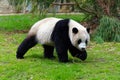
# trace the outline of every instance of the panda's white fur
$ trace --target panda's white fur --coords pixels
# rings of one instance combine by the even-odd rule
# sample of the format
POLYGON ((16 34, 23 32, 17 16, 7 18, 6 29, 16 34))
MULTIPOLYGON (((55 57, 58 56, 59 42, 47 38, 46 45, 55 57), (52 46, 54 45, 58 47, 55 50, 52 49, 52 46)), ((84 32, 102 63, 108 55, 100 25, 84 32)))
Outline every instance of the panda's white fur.
POLYGON ((55 26, 56 23, 60 20, 61 20, 61 19, 50 17, 52 18, 46 18, 37 22, 37 23, 33 25, 28 34, 28 36, 32 35, 36 35, 36 38, 40 44, 45 44, 53 46, 53 43, 50 38, 51 38, 51 35, 55 26))
MULTIPOLYGON (((28 34, 28 36, 32 35, 36 35, 36 38, 40 44, 45 44, 49 45, 54 46, 54 44, 51 40, 51 35, 55 26, 55 25, 58 21, 63 20, 59 18, 55 18, 51 17, 52 18, 46 18, 42 20, 39 21, 33 25, 28 34)), ((79 49, 84 48, 86 48, 85 40, 88 40, 88 42, 90 38, 88 32, 85 30, 87 29, 75 21, 70 19, 70 21, 68 25, 69 25, 69 37, 71 42, 75 47, 79 49), (78 29, 78 31, 77 35, 75 34, 73 34, 72 30, 74 27, 78 29), (77 44, 77 40, 81 38, 82 40, 82 41, 78 46, 77 44)))

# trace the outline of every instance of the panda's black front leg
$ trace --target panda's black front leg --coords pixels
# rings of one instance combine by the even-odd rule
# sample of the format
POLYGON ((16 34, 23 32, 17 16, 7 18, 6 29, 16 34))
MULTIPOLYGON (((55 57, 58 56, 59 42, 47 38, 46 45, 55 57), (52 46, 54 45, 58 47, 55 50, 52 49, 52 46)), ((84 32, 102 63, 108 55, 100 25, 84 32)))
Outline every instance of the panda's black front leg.
POLYGON ((84 61, 87 57, 87 53, 86 50, 82 51, 78 50, 78 49, 71 45, 69 48, 69 50, 72 56, 75 57, 76 57, 84 61))
POLYGON ((68 62, 68 58, 67 49, 65 49, 59 46, 56 46, 56 49, 58 56, 60 62, 68 62))
POLYGON ((66 45, 59 41, 60 42, 56 41, 58 42, 55 42, 56 51, 58 55, 59 61, 62 62, 68 62, 68 56, 67 51, 68 49, 66 45))

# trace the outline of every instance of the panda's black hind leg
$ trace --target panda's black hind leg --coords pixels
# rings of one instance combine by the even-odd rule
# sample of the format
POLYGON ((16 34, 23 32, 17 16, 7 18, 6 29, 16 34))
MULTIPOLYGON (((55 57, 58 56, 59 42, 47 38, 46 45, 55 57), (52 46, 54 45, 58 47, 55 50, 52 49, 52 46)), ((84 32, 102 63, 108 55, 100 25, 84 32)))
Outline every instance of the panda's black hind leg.
POLYGON ((45 58, 54 59, 56 57, 53 55, 54 47, 53 46, 43 45, 44 51, 44 56, 45 58))
POLYGON ((37 40, 36 40, 35 36, 30 36, 26 38, 25 38, 18 48, 16 53, 18 53, 16 55, 17 59, 23 59, 25 57, 23 57, 26 52, 31 48, 37 44, 37 40))

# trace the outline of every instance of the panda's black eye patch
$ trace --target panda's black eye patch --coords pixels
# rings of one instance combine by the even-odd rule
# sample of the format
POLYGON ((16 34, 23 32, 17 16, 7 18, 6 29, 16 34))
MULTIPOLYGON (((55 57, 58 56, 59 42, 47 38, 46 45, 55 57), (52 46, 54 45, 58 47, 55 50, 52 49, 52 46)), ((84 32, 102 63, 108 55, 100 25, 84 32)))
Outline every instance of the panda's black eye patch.
POLYGON ((86 40, 85 43, 88 44, 88 40, 86 40))
POLYGON ((74 34, 78 33, 78 29, 77 28, 73 28, 72 31, 74 34))
POLYGON ((78 41, 78 45, 79 44, 82 42, 80 38, 78 41))

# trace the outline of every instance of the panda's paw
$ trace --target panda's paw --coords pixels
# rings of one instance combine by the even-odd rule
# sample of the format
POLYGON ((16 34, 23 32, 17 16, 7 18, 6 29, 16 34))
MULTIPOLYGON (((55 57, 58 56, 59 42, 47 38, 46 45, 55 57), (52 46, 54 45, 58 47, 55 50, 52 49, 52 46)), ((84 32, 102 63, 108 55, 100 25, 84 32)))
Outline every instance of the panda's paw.
POLYGON ((24 59, 23 55, 22 57, 18 56, 17 56, 15 57, 18 59, 24 59))
POLYGON ((70 61, 66 59, 60 59, 59 62, 66 63, 70 61))
POLYGON ((83 61, 87 59, 87 54, 83 54, 85 53, 81 54, 78 54, 75 56, 83 61))
POLYGON ((44 58, 53 59, 57 58, 54 56, 44 56, 44 58))
POLYGON ((84 61, 86 60, 86 57, 80 57, 81 60, 84 61))

